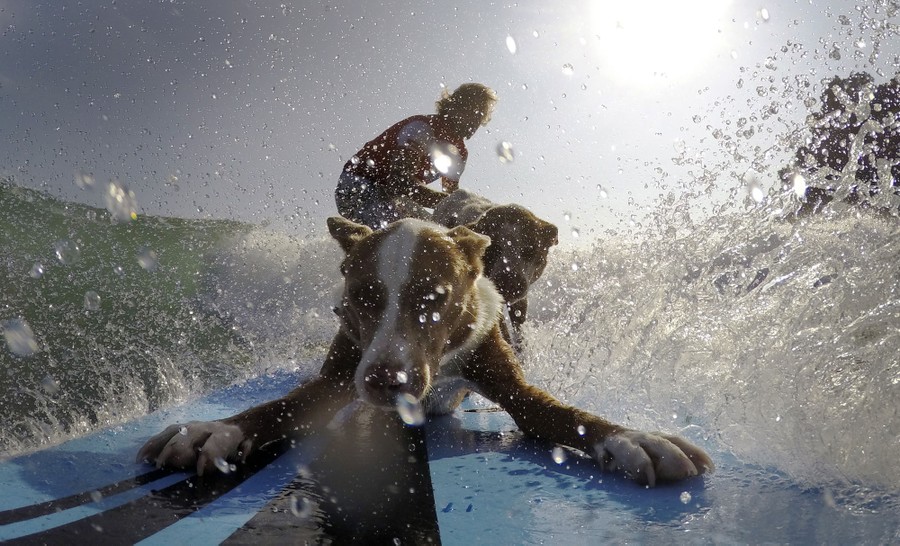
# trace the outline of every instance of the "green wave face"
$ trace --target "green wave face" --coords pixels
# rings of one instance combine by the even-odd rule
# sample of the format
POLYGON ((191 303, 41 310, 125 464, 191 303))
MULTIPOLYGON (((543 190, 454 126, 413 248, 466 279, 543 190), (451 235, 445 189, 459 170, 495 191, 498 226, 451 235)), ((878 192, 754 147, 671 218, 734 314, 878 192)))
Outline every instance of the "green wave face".
POLYGON ((179 393, 228 381, 249 359, 249 348, 234 334, 228 320, 199 306, 200 292, 214 281, 209 277, 230 241, 251 231, 253 226, 229 221, 140 217, 127 223, 114 223, 108 211, 60 201, 0 180, 0 323, 4 332, 0 342, 0 455, 23 449, 108 422, 157 407, 179 393))

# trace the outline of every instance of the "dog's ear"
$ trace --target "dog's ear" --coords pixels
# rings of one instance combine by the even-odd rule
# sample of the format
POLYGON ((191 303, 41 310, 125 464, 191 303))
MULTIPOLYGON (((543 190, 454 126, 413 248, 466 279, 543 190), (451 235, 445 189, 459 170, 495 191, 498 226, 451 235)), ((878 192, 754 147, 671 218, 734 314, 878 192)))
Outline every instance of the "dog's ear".
POLYGON ((458 226, 451 229, 447 234, 465 254, 469 262, 474 266, 481 268, 481 264, 480 260, 483 255, 486 248, 490 245, 491 241, 489 237, 478 233, 465 226, 458 226))
POLYGON ((358 224, 339 216, 327 218, 327 224, 330 234, 339 244, 345 253, 349 253, 358 242, 372 233, 372 229, 364 225, 358 224))
POLYGON ((558 229, 555 225, 548 222, 544 222, 541 231, 545 241, 548 248, 558 244, 558 229))

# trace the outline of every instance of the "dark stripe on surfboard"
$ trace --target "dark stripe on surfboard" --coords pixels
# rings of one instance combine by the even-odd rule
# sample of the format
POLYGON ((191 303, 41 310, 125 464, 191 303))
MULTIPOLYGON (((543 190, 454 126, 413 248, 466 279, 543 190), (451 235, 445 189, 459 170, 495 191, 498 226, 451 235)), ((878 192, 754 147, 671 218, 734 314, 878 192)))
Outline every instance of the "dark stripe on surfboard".
POLYGON ((93 502, 155 481, 172 473, 167 470, 156 470, 88 491, 40 503, 4 511, 0 511, 0 525, 5 525, 39 517, 93 502))
POLYGON ((241 465, 231 474, 200 477, 188 474, 182 480, 135 500, 78 520, 10 540, 7 544, 65 544, 90 542, 94 544, 113 543, 134 543, 147 537, 187 516, 235 488, 277 458, 279 450, 260 452, 245 465, 241 465))
MULTIPOLYGON (((404 426, 395 414, 374 410, 365 412, 325 436, 327 441, 310 441, 278 459, 271 452, 254 458, 231 475, 199 478, 162 472, 161 489, 149 493, 132 488, 143 497, 113 502, 116 494, 128 496, 127 480, 108 486, 110 507, 95 515, 80 514, 78 521, 67 521, 65 512, 44 514, 43 525, 55 527, 12 538, 10 544, 83 543, 168 543, 172 541, 223 540, 230 544, 263 543, 286 540, 317 543, 394 543, 441 544, 423 428, 404 426), (226 522, 218 521, 236 501, 249 510, 245 516, 228 514, 226 522), (218 538, 211 538, 209 518, 216 519, 218 538), (248 508, 240 497, 244 494, 259 505, 248 508)), ((75 499, 83 500, 82 495, 73 495, 68 502, 79 512, 75 499)), ((102 506, 87 505, 98 510, 102 506)))
POLYGON ((228 545, 261 544, 287 541, 300 544, 441 544, 429 466, 424 427, 406 427, 395 414, 369 409, 329 435, 328 445, 295 480, 242 527, 223 543, 228 545))

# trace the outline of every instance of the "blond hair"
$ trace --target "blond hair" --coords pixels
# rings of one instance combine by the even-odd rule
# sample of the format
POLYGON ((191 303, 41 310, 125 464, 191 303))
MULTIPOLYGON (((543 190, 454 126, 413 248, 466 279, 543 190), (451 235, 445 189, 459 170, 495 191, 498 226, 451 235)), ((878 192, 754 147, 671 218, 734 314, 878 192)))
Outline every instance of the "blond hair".
POLYGON ((441 94, 441 98, 435 103, 436 110, 439 115, 447 116, 458 110, 473 110, 482 114, 480 125, 484 127, 490 120, 494 106, 498 99, 497 95, 491 88, 479 83, 464 83, 451 93, 444 89, 441 94))

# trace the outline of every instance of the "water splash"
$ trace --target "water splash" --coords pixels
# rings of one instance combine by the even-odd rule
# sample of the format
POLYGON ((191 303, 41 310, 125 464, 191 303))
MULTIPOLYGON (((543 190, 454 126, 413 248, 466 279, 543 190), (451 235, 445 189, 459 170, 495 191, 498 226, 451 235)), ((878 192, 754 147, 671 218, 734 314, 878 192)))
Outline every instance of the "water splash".
POLYGON ((135 195, 122 181, 114 180, 109 183, 106 192, 104 196, 107 209, 115 222, 129 222, 137 218, 137 203, 135 195))
POLYGON ((594 247, 557 251, 541 282, 530 290, 529 317, 525 332, 528 378, 573 403, 640 429, 693 430, 692 434, 728 449, 742 460, 783 471, 802 484, 818 487, 828 483, 839 502, 858 503, 844 484, 897 489, 900 485, 895 439, 900 437, 900 331, 895 327, 900 321, 900 232, 895 222, 845 209, 839 216, 821 216, 790 223, 759 214, 723 214, 674 239, 665 225, 675 214, 658 219, 659 236, 646 232, 637 241, 616 237, 594 242, 594 247), (578 262, 593 275, 573 274, 568 265, 578 262))
POLYGON ((77 242, 67 239, 63 239, 54 243, 54 248, 55 254, 59 262, 64 265, 72 265, 78 263, 81 257, 81 247, 77 242))
POLYGON ((81 171, 76 171, 74 178, 75 184, 81 189, 92 189, 95 185, 95 180, 93 176, 89 174, 85 173, 81 171))
POLYGON ((496 151, 497 155, 501 163, 512 163, 515 157, 514 151, 510 142, 503 141, 497 144, 496 151))
POLYGON ((296 517, 303 520, 308 519, 313 513, 313 504, 307 497, 300 497, 293 493, 290 498, 290 509, 292 514, 296 517))
POLYGON ((411 426, 419 426, 423 424, 425 420, 425 412, 423 406, 415 397, 408 393, 404 393, 397 396, 396 407, 399 415, 404 423, 411 426))
POLYGON ((507 35, 505 42, 506 46, 508 50, 511 54, 516 54, 517 50, 517 44, 515 40, 511 35, 507 35))
POLYGON ((143 246, 137 253, 137 261, 142 268, 148 271, 156 271, 159 265, 158 258, 158 254, 152 249, 143 246))
POLYGON ((565 462, 567 458, 567 454, 564 448, 559 446, 555 446, 551 451, 551 456, 553 460, 556 464, 561 464, 565 462))
POLYGON ((85 310, 90 311, 99 311, 101 307, 101 297, 96 291, 90 290, 85 293, 84 298, 84 306, 85 310))
POLYGON ((18 318, 6 319, 0 322, 0 326, 9 351, 18 356, 23 357, 27 357, 36 353, 40 350, 35 337, 34 333, 29 325, 24 319, 18 318))

